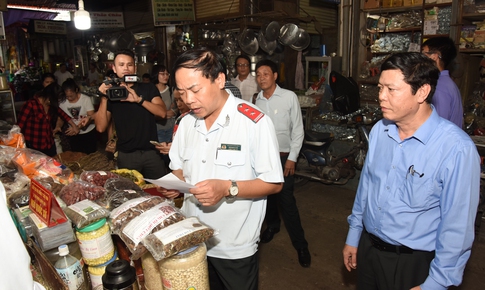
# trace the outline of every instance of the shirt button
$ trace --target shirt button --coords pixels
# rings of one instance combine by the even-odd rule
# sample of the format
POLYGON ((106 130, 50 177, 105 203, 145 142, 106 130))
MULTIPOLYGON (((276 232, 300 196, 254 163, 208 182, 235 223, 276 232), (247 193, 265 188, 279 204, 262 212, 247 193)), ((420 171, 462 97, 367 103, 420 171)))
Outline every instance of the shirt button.
POLYGON ((209 142, 209 139, 207 138, 204 140, 207 142, 209 142))
POLYGON ((378 207, 378 210, 381 211, 381 207, 378 207))
POLYGON ((392 166, 392 169, 395 169, 395 166, 392 166))
POLYGON ((387 188, 385 189, 390 190, 390 187, 388 186, 385 187, 387 188))
POLYGON ((202 163, 206 163, 206 160, 202 160, 202 163))
POLYGON ((227 162, 227 165, 230 166, 233 164, 231 162, 227 162))

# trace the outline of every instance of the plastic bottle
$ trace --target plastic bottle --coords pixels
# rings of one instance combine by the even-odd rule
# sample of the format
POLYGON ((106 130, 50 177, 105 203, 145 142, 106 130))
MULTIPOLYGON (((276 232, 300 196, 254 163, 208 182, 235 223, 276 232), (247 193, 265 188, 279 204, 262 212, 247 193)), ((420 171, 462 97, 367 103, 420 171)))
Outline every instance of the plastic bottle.
POLYGON ((79 260, 69 254, 69 250, 68 246, 64 244, 58 247, 59 254, 59 258, 55 264, 55 267, 60 276, 63 280, 70 290, 84 290, 88 289, 86 285, 87 285, 87 281, 84 280, 83 269, 81 264, 79 260))

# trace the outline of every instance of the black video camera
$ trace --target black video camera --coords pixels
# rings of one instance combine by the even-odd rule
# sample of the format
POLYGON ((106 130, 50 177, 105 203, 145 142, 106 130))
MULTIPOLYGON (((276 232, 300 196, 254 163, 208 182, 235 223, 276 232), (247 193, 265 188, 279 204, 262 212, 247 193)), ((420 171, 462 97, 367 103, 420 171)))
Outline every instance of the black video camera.
POLYGON ((118 78, 114 76, 106 79, 102 82, 107 85, 112 85, 112 87, 108 89, 107 88, 106 95, 110 101, 117 101, 126 99, 128 96, 128 92, 126 88, 121 86, 120 85, 121 82, 130 83, 135 83, 139 81, 139 80, 138 76, 134 75, 126 75, 122 78, 118 78))

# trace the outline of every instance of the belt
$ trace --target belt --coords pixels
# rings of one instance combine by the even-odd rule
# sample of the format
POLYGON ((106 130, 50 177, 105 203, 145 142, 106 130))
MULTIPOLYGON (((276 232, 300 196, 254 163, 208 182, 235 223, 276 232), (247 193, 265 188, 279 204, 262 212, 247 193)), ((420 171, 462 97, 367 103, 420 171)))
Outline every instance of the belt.
POLYGON ((401 246, 393 245, 383 241, 379 238, 376 236, 369 233, 369 236, 371 240, 372 245, 377 249, 381 251, 397 253, 398 254, 404 253, 405 254, 411 254, 415 251, 414 250, 410 248, 405 246, 401 246))
POLYGON ((289 152, 280 152, 280 156, 284 157, 289 156, 289 152))

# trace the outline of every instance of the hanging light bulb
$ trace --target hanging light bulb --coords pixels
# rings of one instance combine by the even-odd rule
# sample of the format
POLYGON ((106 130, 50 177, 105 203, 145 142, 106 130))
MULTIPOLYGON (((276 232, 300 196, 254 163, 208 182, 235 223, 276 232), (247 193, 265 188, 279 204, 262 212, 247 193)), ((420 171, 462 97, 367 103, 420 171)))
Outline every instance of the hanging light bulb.
POLYGON ((84 10, 84 4, 83 0, 79 0, 78 5, 78 11, 76 11, 74 15, 74 19, 75 27, 80 30, 85 30, 90 28, 91 26, 91 20, 89 12, 84 10))

